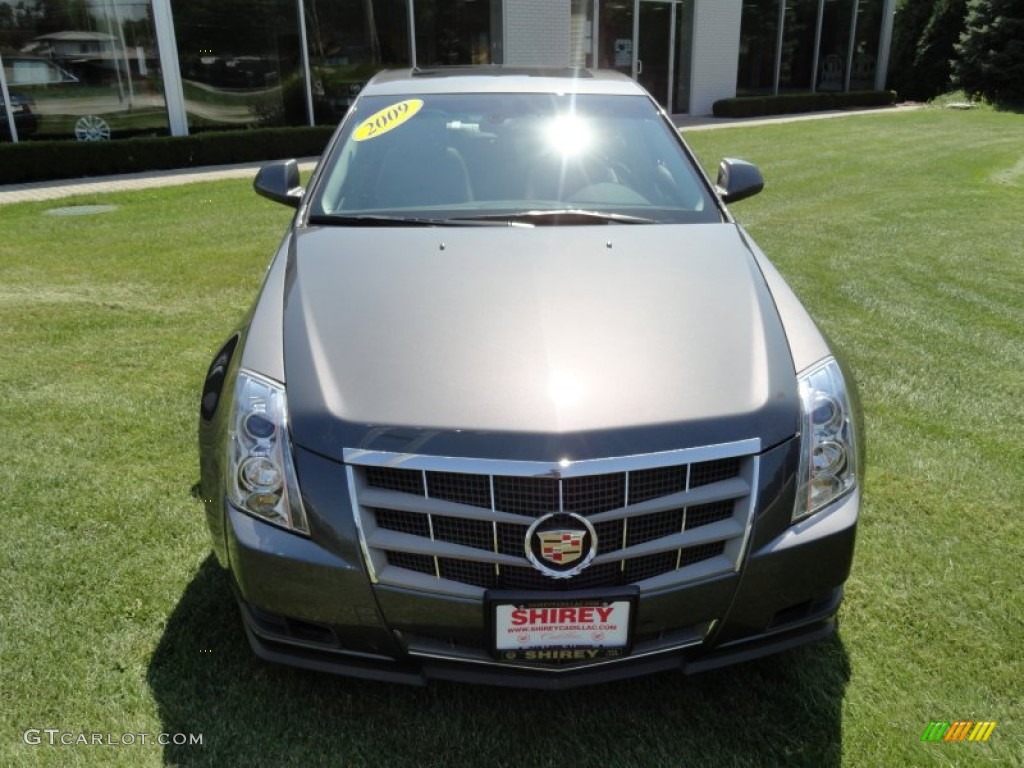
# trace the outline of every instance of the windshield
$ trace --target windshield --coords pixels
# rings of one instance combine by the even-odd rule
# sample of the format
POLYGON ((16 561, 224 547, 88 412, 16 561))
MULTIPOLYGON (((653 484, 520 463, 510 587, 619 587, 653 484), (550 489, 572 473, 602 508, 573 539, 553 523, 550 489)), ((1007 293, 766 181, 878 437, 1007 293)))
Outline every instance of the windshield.
POLYGON ((364 97, 348 121, 311 202, 311 223, 380 224, 398 220, 425 224, 500 221, 530 225, 612 223, 719 222, 722 216, 678 139, 646 97, 636 96, 483 93, 410 96, 364 97))

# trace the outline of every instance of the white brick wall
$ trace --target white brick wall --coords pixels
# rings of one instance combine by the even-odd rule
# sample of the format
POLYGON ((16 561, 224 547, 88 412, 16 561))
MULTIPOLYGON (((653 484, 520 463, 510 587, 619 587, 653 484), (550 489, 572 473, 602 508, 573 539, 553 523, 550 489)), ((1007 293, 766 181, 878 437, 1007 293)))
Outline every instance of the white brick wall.
POLYGON ((570 65, 570 0, 505 0, 504 6, 504 60, 507 65, 528 65, 565 67, 570 65))
POLYGON ((737 79, 742 0, 696 0, 694 12, 694 22, 690 106, 690 114, 699 115, 711 114, 714 101, 735 96, 737 79))

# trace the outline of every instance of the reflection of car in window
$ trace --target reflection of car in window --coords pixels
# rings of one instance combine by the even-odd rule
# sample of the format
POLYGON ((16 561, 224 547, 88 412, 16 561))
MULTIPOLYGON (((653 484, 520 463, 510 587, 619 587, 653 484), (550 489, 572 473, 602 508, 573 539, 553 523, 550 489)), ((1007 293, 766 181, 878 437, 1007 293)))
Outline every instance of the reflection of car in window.
POLYGON ((123 35, 112 22, 106 31, 86 29, 66 29, 38 35, 25 42, 18 52, 3 59, 14 75, 10 84, 22 95, 34 99, 30 109, 36 116, 36 137, 67 139, 71 137, 96 139, 137 134, 150 133, 166 128, 167 123, 156 52, 137 26, 125 19, 123 35))
POLYGON ((295 160, 267 165, 256 176, 256 191, 297 211, 251 311, 212 362, 203 389, 199 431, 203 497, 214 550, 230 575, 252 647, 263 658, 324 671, 414 684, 437 678, 559 688, 666 670, 698 671, 779 651, 830 635, 851 563, 860 500, 857 402, 841 363, 777 271, 724 205, 760 191, 761 173, 747 162, 724 159, 713 185, 660 107, 635 82, 615 72, 484 69, 385 72, 365 85, 303 190, 295 160))
MULTIPOLYGON (((38 127, 39 119, 33 108, 34 104, 30 98, 11 92, 11 110, 15 122, 15 126, 19 139, 27 138, 35 133, 38 127)), ((4 140, 10 140, 12 135, 9 126, 6 108, 0 94, 0 137, 4 140)))

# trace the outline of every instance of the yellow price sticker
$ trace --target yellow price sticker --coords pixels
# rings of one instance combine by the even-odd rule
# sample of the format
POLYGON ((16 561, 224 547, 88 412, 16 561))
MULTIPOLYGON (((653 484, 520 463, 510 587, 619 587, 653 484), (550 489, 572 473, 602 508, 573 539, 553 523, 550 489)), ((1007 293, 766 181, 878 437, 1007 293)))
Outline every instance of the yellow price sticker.
POLYGON ((378 137, 402 125, 420 111, 424 102, 419 99, 409 99, 387 107, 371 115, 358 126, 354 134, 354 140, 358 142, 378 137))

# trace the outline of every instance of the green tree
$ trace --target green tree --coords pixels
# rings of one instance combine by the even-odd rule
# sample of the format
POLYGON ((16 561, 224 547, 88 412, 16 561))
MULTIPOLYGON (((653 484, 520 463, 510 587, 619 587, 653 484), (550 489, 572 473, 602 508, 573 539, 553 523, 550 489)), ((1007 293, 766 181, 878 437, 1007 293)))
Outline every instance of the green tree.
POLYGON ((995 103, 1007 105, 1024 105, 1024 0, 970 0, 966 28, 957 47, 960 56, 954 69, 956 83, 970 94, 983 96, 995 103))
POLYGON ((929 0, 903 0, 896 9, 894 20, 890 56, 888 87, 896 91, 901 99, 918 100, 922 98, 917 86, 914 67, 918 44, 931 16, 934 4, 929 0))
POLYGON ((953 65, 957 55, 956 46, 964 29, 967 10, 967 0, 938 0, 927 25, 918 43, 915 61, 915 72, 926 98, 932 98, 950 90, 952 83, 953 65))
POLYGON ((89 6, 84 0, 35 0, 30 11, 35 20, 33 32, 37 35, 66 31, 93 31, 93 22, 89 6))
POLYGON ((952 62, 956 56, 956 45, 964 28, 968 0, 906 0, 896 12, 894 28, 890 69, 890 85, 904 98, 914 100, 928 100, 950 89, 952 77, 952 62))

